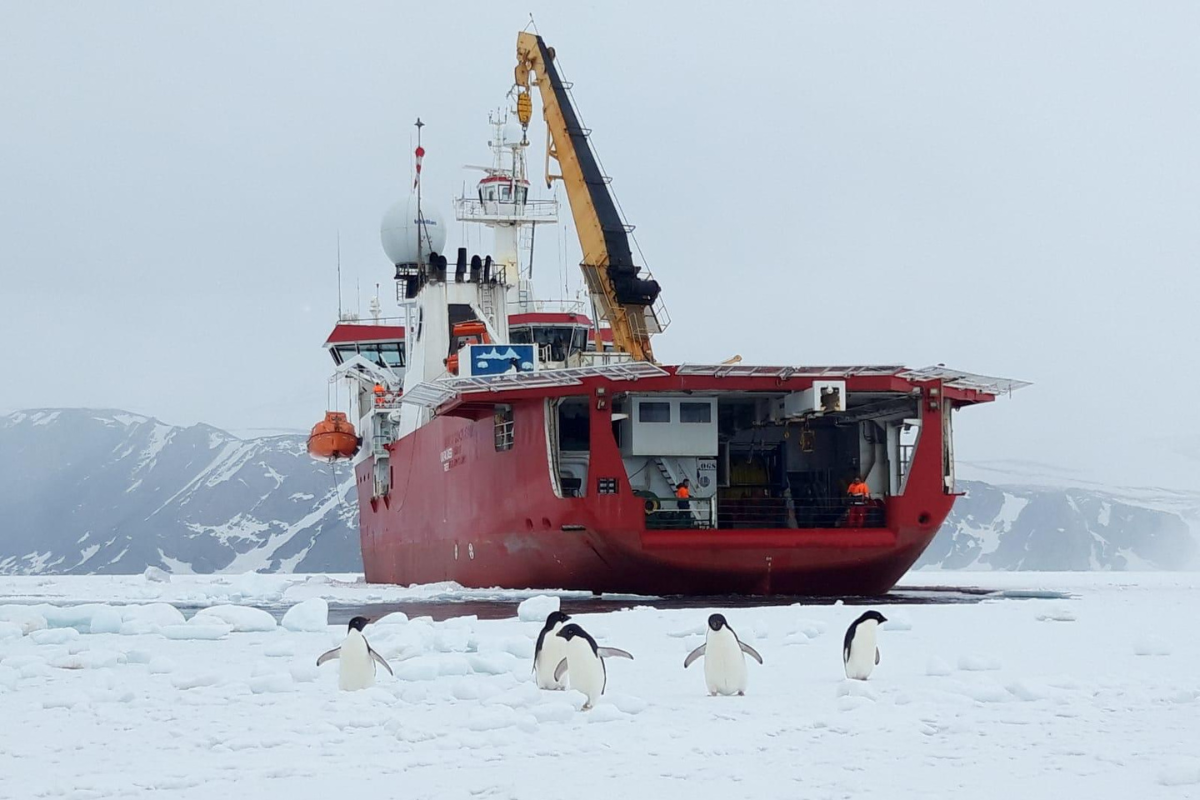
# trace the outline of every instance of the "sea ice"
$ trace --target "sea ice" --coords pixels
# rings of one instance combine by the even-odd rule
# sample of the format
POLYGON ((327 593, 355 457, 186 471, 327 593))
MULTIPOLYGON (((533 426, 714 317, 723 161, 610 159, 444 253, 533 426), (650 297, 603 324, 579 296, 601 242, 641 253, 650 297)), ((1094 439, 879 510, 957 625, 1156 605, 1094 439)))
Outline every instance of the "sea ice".
POLYGON ((230 626, 234 632, 267 632, 276 630, 277 624, 273 616, 268 612, 257 608, 233 605, 217 605, 202 609, 193 617, 193 621, 204 620, 206 624, 217 622, 230 626))
POLYGON ((393 667, 397 680, 410 682, 415 681, 433 681, 439 676, 439 666, 437 660, 430 658, 418 658, 393 667))
POLYGON ((1145 635, 1137 640, 1134 644, 1134 653, 1139 656, 1166 656, 1171 654, 1171 649, 1168 643, 1163 638, 1153 635, 1145 635))
POLYGON ((222 678, 216 671, 209 672, 200 672, 174 676, 171 681, 172 685, 177 689, 184 690, 192 689, 202 687, 215 686, 222 683, 222 678))
POLYGON ((16 625, 21 629, 22 635, 27 635, 34 631, 48 628, 48 623, 44 616, 38 613, 31 607, 19 605, 2 605, 0 609, 0 622, 8 622, 16 625))
MULTIPOLYGON (((893 800, 923 800, 971 791, 986 799, 1047 796, 1181 800, 1200 785, 1195 746, 1200 639, 1171 638, 1165 655, 1144 659, 1135 649, 1161 650, 1165 609, 1200 605, 1200 577, 1183 574, 939 574, 938 583, 1071 591, 1072 624, 1048 624, 1032 600, 995 600, 977 604, 878 605, 885 617, 912 620, 911 631, 884 637, 882 666, 868 683, 842 681, 841 636, 857 608, 815 605, 728 609, 643 609, 577 615, 602 642, 635 652, 637 662, 609 661, 609 687, 593 710, 581 714, 582 694, 535 690, 526 653, 541 623, 517 619, 387 622, 367 630, 373 646, 406 655, 392 667, 412 670, 421 681, 393 680, 381 670, 373 692, 337 693, 337 665, 315 668, 316 655, 342 640, 343 626, 231 635, 216 641, 79 636, 74 627, 45 631, 53 644, 10 633, 20 622, 10 610, 0 645, 1 784, 11 797, 88 798, 135 792, 193 796, 199 790, 306 799, 336 796, 351 764, 361 797, 386 796, 401 780, 406 797, 518 797, 555 795, 554 775, 586 776, 573 795, 579 799, 686 795, 693 800, 734 798, 859 797, 882 791, 893 800), (708 612, 720 610, 743 637, 770 631, 759 647, 767 666, 753 666, 751 690, 745 698, 707 698, 699 673, 682 670, 683 651, 702 641, 708 612), (478 652, 438 652, 437 644, 464 642, 478 652), (1004 666, 997 670, 954 669, 961 652, 964 666, 1004 666), (121 747, 101 747, 119 733, 121 747), (806 646, 783 646, 793 636, 806 646)), ((138 591, 153 588, 175 603, 187 595, 230 603, 232 578, 177 574, 169 587, 148 587, 142 577, 0 577, 0 593, 57 603, 145 603, 138 591)), ((364 584, 322 577, 289 584, 287 597, 336 597, 349 606, 369 591, 364 584)), ((514 604, 526 594, 441 587, 369 587, 389 599, 476 596, 514 604)), ((192 636, 213 613, 187 623, 170 605, 149 611, 121 605, 122 629, 154 615, 192 636)), ((94 608, 73 618, 90 626, 102 612, 94 608)))
POLYGON ((189 623, 182 625, 165 626, 161 630, 161 634, 168 639, 177 640, 216 640, 225 638, 231 631, 230 626, 221 623, 213 624, 189 623))
POLYGON ((167 603, 152 603, 127 606, 122 609, 122 616, 125 623, 134 623, 159 628, 171 625, 183 625, 186 621, 184 615, 175 607, 167 603))
POLYGON ((232 595, 240 599, 251 599, 257 602, 266 602, 278 600, 282 597, 287 587, 295 580, 292 576, 284 574, 268 574, 253 572, 248 572, 235 576, 231 581, 232 595))
POLYGON ((171 580, 171 575, 161 568, 153 566, 148 566, 144 572, 143 577, 146 581, 156 583, 169 583, 171 580))
POLYGON ((509 637, 500 642, 500 649, 522 659, 533 659, 536 642, 532 639, 528 637, 509 637))
POLYGON ((121 613, 118 609, 111 607, 104 607, 96 610, 90 621, 90 634, 119 634, 123 622, 121 613))
POLYGON ((297 632, 324 632, 328 626, 328 604, 323 598, 316 597, 305 600, 291 607, 284 615, 281 624, 287 630, 297 632))
POLYGON ((285 673, 272 673, 251 677, 248 684, 253 694, 291 692, 297 690, 291 674, 285 673))
POLYGON ((294 662, 289 668, 289 673, 295 682, 306 683, 316 681, 320 676, 320 668, 316 666, 314 658, 313 662, 294 662))
POLYGON ((168 674, 176 671, 177 667, 175 661, 168 657, 164 656, 156 656, 150 660, 147 668, 149 673, 154 674, 168 674))
POLYGON ((521 602, 518 607, 518 618, 523 622, 533 622, 544 623, 549 614, 560 609, 560 598, 556 596, 544 595, 537 595, 521 602))
POLYGON ((952 668, 946 661, 936 656, 930 656, 926 665, 926 675, 935 677, 948 676, 952 674, 952 668))
POLYGON ((65 627, 63 628, 52 628, 34 631, 29 634, 29 638, 34 644, 41 645, 61 645, 79 637, 79 632, 73 628, 65 627))
POLYGON ((1001 667, 999 660, 989 656, 974 654, 960 656, 957 663, 959 670, 968 671, 988 671, 999 670, 1001 667))
POLYGON ((881 630, 896 631, 910 631, 913 627, 913 623, 911 617, 908 612, 893 608, 888 610, 886 614, 887 621, 880 626, 881 630))
POLYGON ((288 640, 284 639, 268 644, 263 650, 263 654, 268 657, 292 657, 295 653, 295 644, 288 640))

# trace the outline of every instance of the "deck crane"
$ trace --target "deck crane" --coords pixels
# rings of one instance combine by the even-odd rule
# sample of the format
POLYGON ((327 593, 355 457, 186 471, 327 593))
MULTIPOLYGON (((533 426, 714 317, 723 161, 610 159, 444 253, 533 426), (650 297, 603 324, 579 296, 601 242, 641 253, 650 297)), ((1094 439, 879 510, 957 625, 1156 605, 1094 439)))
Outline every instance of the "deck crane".
POLYGON ((515 86, 518 116, 525 139, 532 114, 531 87, 538 87, 548 131, 547 154, 547 186, 556 178, 564 182, 583 256, 581 265, 588 291, 596 303, 599 314, 612 329, 614 346, 638 361, 654 362, 650 336, 663 328, 656 306, 661 286, 650 276, 640 277, 641 268, 634 264, 628 234, 632 229, 623 222, 588 140, 588 131, 581 126, 567 89, 554 63, 554 52, 539 35, 523 31, 518 35, 515 86), (551 175, 549 159, 557 161, 560 174, 551 175))

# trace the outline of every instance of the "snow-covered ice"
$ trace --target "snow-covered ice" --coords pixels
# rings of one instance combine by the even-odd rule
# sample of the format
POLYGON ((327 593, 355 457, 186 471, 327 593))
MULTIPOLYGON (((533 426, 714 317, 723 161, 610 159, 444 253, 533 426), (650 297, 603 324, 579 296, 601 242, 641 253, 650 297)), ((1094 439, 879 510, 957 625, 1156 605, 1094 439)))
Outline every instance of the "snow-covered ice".
POLYGON ((269 612, 254 607, 231 605, 227 604, 209 607, 199 610, 192 620, 211 620, 231 626, 232 630, 236 632, 262 632, 273 631, 277 626, 275 619, 269 612))
POLYGON ((324 630, 328 624, 328 602, 322 598, 309 598, 288 609, 280 624, 287 630, 297 632, 318 632, 324 630))
MULTIPOLYGON (((413 618, 396 613, 367 626, 366 635, 397 671, 363 693, 337 692, 337 661, 316 668, 315 657, 341 640, 345 626, 328 624, 326 600, 454 592, 453 587, 374 587, 318 576, 176 577, 168 584, 110 578, 29 578, 0 577, 0 590, 29 604, 0 606, 0 798, 209 797, 372 798, 678 797, 706 798, 1035 798, 1068 797, 1181 800, 1200 796, 1200 762, 1194 752, 1200 725, 1200 644, 1174 612, 1200 606, 1200 575, 984 575, 972 573, 970 583, 1018 589, 1067 588, 1073 598, 987 600, 977 604, 877 606, 892 621, 878 633, 882 660, 867 682, 843 680, 841 634, 863 608, 850 605, 664 610, 644 606, 606 614, 573 614, 598 639, 635 653, 609 670, 609 690, 590 713, 577 692, 541 692, 532 683, 530 656, 540 622, 532 611, 504 620, 413 618), (705 618, 716 609, 763 654, 746 697, 707 697, 702 672, 682 670, 683 655, 703 639, 705 618), (276 625, 246 605, 264 597, 290 606, 291 625, 276 625), (197 599, 210 608, 188 619, 169 604, 197 599)), ((487 592, 513 602, 538 594, 487 592)), ((938 574, 937 582, 969 579, 938 574)))
POLYGON ((544 623, 546 619, 551 613, 560 610, 560 597, 546 595, 538 595, 522 601, 518 607, 518 618, 522 621, 544 623))

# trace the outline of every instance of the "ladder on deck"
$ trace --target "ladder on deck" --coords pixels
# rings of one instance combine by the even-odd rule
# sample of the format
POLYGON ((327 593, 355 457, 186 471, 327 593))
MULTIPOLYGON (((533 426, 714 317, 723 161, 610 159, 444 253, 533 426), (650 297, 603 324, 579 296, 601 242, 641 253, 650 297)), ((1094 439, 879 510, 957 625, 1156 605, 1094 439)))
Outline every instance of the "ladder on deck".
POLYGON ((655 457, 654 463, 659 472, 667 482, 670 492, 673 494, 681 479, 677 478, 673 470, 663 457, 655 457))

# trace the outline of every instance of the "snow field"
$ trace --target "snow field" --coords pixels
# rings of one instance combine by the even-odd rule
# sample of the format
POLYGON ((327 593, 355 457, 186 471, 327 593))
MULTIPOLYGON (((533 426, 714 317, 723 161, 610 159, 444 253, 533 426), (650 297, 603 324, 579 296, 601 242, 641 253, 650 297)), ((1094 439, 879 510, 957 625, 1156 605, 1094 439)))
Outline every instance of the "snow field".
POLYGON ((534 797, 836 798, 865 796, 1007 798, 1190 798, 1200 796, 1200 761, 1194 753, 1200 726, 1200 647, 1194 637, 1179 638, 1176 612, 1200 601, 1200 578, 1193 586, 1136 589, 1098 585, 1069 600, 1003 600, 971 605, 877 606, 894 624, 880 629, 881 662, 868 683, 842 679, 841 636, 862 607, 838 605, 660 611, 649 607, 574 618, 603 645, 622 647, 636 657, 608 661, 608 690, 594 711, 581 712, 578 692, 539 692, 532 683, 530 658, 540 621, 387 617, 367 627, 366 636, 397 672, 394 679, 381 671, 375 688, 354 694, 337 691, 337 661, 316 669, 316 656, 341 642, 344 626, 314 625, 316 603, 297 615, 314 631, 270 626, 249 608, 210 608, 188 620, 168 605, 0 606, 0 744, 0 798, 210 797, 232 794, 248 798, 355 798, 534 797), (705 619, 714 610, 723 612, 740 637, 762 652, 766 664, 749 663, 749 691, 745 698, 708 698, 700 665, 683 671, 684 655, 703 640, 705 619))

